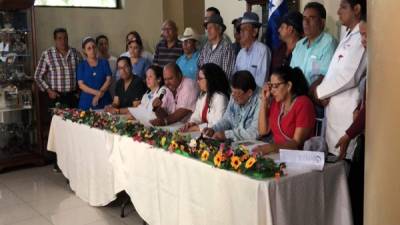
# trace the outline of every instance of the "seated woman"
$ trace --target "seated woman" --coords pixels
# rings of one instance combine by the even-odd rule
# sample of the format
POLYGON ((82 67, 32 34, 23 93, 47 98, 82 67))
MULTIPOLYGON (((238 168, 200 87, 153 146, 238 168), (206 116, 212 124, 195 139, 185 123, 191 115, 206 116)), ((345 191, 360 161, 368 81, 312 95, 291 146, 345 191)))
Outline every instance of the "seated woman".
POLYGON ((183 132, 202 131, 205 127, 212 126, 218 122, 222 117, 225 112, 229 100, 230 92, 230 87, 224 71, 217 65, 213 63, 207 63, 201 67, 198 75, 197 80, 201 93, 196 103, 196 107, 194 112, 189 120, 181 130, 183 132))
POLYGON ((142 80, 137 76, 132 74, 132 67, 130 59, 128 57, 122 56, 117 59, 117 68, 121 77, 120 80, 117 81, 115 95, 111 106, 106 107, 105 111, 115 114, 125 114, 129 112, 127 107, 136 107, 139 105, 143 95, 146 91, 146 88, 142 80))
POLYGON ((79 108, 84 110, 93 109, 102 109, 106 105, 111 103, 111 96, 108 90, 111 83, 111 77, 112 73, 108 62, 106 59, 98 58, 97 53, 96 43, 94 39, 90 37, 85 37, 82 43, 83 51, 87 58, 78 65, 77 74, 78 86, 82 91, 80 95, 79 104, 79 108))
MULTIPOLYGON (((146 83, 147 87, 149 90, 144 94, 140 104, 139 107, 144 107, 148 113, 154 114, 151 118, 156 118, 155 114, 153 111, 153 107, 152 102, 153 104, 154 99, 159 98, 162 93, 166 93, 163 95, 167 95, 168 89, 164 85, 163 73, 163 69, 160 67, 156 65, 152 65, 147 69, 146 74, 146 83)), ((166 107, 165 102, 163 106, 161 107, 166 107)))
POLYGON ((262 92, 259 115, 259 123, 258 127, 260 135, 267 135, 271 130, 273 137, 273 143, 271 143, 259 146, 253 150, 253 153, 266 154, 277 152, 281 149, 302 149, 304 142, 311 137, 312 138, 315 125, 315 111, 312 101, 307 97, 308 89, 308 84, 302 72, 299 68, 292 68, 288 66, 284 66, 277 69, 271 74, 270 81, 264 87, 262 92), (270 97, 273 97, 271 101, 270 97))
POLYGON ((222 118, 210 128, 205 128, 202 132, 207 136, 220 141, 225 141, 226 139, 230 139, 234 141, 239 141, 252 139, 256 139, 258 136, 258 115, 260 103, 259 90, 256 85, 255 80, 251 73, 248 71, 244 70, 242 71, 238 71, 232 76, 231 83, 231 97, 226 110, 222 118))

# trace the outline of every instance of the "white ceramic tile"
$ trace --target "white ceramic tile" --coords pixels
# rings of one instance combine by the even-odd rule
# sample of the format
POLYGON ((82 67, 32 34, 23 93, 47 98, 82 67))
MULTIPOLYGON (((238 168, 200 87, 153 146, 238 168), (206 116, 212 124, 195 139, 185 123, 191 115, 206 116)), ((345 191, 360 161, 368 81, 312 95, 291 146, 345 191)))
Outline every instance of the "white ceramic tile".
POLYGON ((42 217, 36 217, 25 220, 20 222, 14 223, 11 225, 52 225, 47 219, 41 216, 42 217))
POLYGON ((29 202, 28 204, 34 209, 43 215, 46 214, 56 214, 64 211, 65 210, 72 209, 80 207, 85 206, 88 204, 86 203, 77 197, 71 194, 72 195, 66 196, 63 195, 59 196, 55 196, 51 198, 44 199, 36 201, 29 202))
POLYGON ((20 199, 13 193, 4 185, 0 184, 0 208, 2 208, 6 207, 23 203, 24 202, 20 199))
MULTIPOLYGON (((89 225, 124 225, 126 224, 122 221, 118 219, 113 217, 110 217, 108 218, 96 221, 92 223, 87 224, 89 225)), ((134 225, 136 224, 131 224, 134 225)))
POLYGON ((50 220, 54 225, 83 225, 95 222, 104 219, 112 217, 105 212, 104 212, 100 209, 95 207, 87 206, 82 206, 84 207, 80 207, 72 209, 65 210, 61 212, 46 214, 46 218, 50 220))
POLYGON ((0 225, 7 225, 19 222, 35 217, 40 217, 40 214, 33 210, 29 205, 25 204, 18 204, 20 205, 15 205, 13 206, 0 208, 0 225))
POLYGON ((26 202, 39 201, 39 200, 50 199, 57 196, 62 197, 66 197, 74 195, 72 192, 67 189, 55 184, 52 182, 45 180, 31 180, 29 181, 21 181, 21 185, 16 185, 12 187, 9 186, 9 189, 21 199, 26 202))

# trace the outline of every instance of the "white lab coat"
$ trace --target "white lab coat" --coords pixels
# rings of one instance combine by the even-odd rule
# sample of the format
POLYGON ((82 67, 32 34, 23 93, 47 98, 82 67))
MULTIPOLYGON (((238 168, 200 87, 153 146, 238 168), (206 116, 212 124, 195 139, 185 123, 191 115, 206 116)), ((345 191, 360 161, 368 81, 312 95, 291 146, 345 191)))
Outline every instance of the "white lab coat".
MULTIPOLYGON (((336 155, 339 155, 339 148, 334 148, 337 142, 353 122, 353 110, 357 107, 360 97, 360 93, 358 87, 360 81, 365 74, 367 64, 367 60, 365 48, 361 45, 361 36, 359 30, 359 25, 357 25, 350 34, 344 37, 339 44, 332 59, 326 75, 323 81, 317 88, 317 92, 318 98, 323 99, 331 98, 328 105, 325 109, 326 123, 326 139, 328 146, 329 152, 336 155)), ((353 155, 355 146, 355 141, 353 140, 349 145, 347 152, 346 158, 351 159, 353 155)))

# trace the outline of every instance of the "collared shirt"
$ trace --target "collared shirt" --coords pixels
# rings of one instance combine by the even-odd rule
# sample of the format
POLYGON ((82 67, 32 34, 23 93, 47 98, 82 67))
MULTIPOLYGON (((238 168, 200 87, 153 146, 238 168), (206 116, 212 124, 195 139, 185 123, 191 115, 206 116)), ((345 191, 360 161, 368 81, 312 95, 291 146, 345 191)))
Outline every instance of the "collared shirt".
POLYGON ((225 131, 225 137, 234 141, 247 140, 251 139, 252 141, 258 137, 258 127, 259 109, 260 101, 259 94, 260 90, 256 89, 253 95, 245 105, 241 106, 234 101, 233 97, 231 97, 226 110, 221 120, 211 128, 216 131, 225 131))
POLYGON ((173 47, 169 48, 168 48, 166 40, 161 40, 157 45, 155 51, 154 57, 153 64, 158 65, 162 67, 168 64, 168 63, 175 62, 183 53, 182 44, 183 43, 179 40, 176 41, 173 47))
POLYGON ((179 57, 176 63, 180 68, 184 76, 189 78, 193 80, 196 80, 196 76, 198 71, 197 63, 199 56, 199 52, 197 51, 193 53, 189 59, 185 54, 179 57))
POLYGON ((199 69, 202 65, 203 65, 207 63, 213 63, 219 65, 223 70, 226 74, 229 81, 231 79, 230 78, 233 73, 235 64, 235 54, 231 44, 224 39, 222 39, 217 45, 213 51, 213 47, 212 43, 208 42, 207 43, 202 49, 200 53, 198 64, 199 69))
POLYGON ((262 87, 266 80, 266 76, 269 72, 269 67, 271 59, 271 53, 268 47, 259 41, 255 41, 248 49, 242 48, 239 53, 236 60, 235 71, 248 70, 253 76, 256 82, 257 86, 262 87))
POLYGON ((337 46, 337 42, 333 36, 325 32, 322 32, 309 47, 308 38, 306 37, 297 42, 295 49, 293 50, 292 57, 290 65, 292 68, 299 67, 303 72, 307 80, 310 85, 314 82, 317 75, 324 75, 327 73, 329 65, 334 54, 337 46))
POLYGON ((77 64, 78 65, 82 58, 79 52, 74 48, 69 48, 69 49, 65 57, 54 47, 52 47, 47 50, 43 52, 40 59, 34 75, 34 78, 39 88, 43 91, 45 91, 50 88, 51 89, 58 92, 63 93, 75 91, 77 86, 76 73, 77 64))
MULTIPOLYGON (((198 90, 196 82, 188 78, 184 77, 183 77, 181 82, 176 91, 175 95, 170 91, 167 92, 162 101, 166 101, 165 106, 166 111, 172 113, 181 108, 189 110, 193 112, 195 111, 195 108, 198 94, 198 90)), ((189 119, 190 115, 189 115, 182 120, 180 121, 185 122, 189 119)))

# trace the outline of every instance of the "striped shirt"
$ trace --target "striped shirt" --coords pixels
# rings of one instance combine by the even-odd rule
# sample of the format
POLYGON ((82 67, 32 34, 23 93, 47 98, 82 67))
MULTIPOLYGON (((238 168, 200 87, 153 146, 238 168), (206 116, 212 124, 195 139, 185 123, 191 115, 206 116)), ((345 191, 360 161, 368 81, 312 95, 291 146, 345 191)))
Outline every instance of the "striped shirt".
POLYGON ((56 91, 60 93, 64 93, 68 92, 75 91, 77 86, 76 75, 76 69, 78 65, 82 58, 80 53, 74 48, 69 48, 69 49, 65 57, 53 46, 42 53, 35 71, 34 78, 39 88, 43 91, 50 89, 56 91))
POLYGON ((224 39, 222 39, 215 48, 214 51, 212 45, 209 41, 202 49, 199 58, 198 63, 198 67, 200 67, 205 64, 208 63, 213 63, 219 65, 223 70, 226 74, 229 81, 233 73, 235 65, 235 58, 236 56, 234 50, 232 46, 229 42, 224 39))
POLYGON ((166 40, 161 40, 157 45, 155 51, 154 57, 153 64, 158 65, 162 67, 172 62, 176 62, 176 61, 183 53, 182 44, 183 43, 179 40, 176 41, 173 47, 169 48, 168 48, 166 40))

